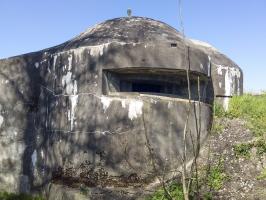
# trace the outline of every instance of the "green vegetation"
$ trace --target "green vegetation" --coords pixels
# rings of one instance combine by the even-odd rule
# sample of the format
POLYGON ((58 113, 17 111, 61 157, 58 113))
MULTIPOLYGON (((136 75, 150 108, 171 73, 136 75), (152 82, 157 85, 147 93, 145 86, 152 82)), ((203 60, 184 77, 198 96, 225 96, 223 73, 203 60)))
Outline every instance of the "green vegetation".
POLYGON ((262 156, 264 154, 266 154, 266 143, 265 139, 261 138, 257 140, 254 145, 257 149, 257 155, 262 156))
MULTIPOLYGON (((182 185, 176 182, 174 182, 170 184, 167 188, 167 189, 170 193, 171 197, 177 200, 182 200, 184 199, 183 194, 183 192, 182 185)), ((146 200, 168 200, 168 199, 165 192, 163 188, 160 188, 160 189, 156 191, 153 195, 147 198, 146 200)))
POLYGON ((225 111, 221 105, 217 103, 214 104, 214 116, 218 118, 224 117, 233 118, 242 118, 246 120, 247 122, 248 127, 255 135, 256 136, 265 136, 266 134, 266 93, 263 93, 263 94, 255 96, 250 94, 245 94, 241 96, 235 96, 230 99, 229 107, 228 111, 225 111))
POLYGON ((44 200, 44 198, 40 196, 33 196, 26 194, 17 194, 5 192, 0 192, 0 200, 44 200))
POLYGON ((259 180, 266 180, 266 168, 264 168, 261 173, 257 178, 259 180))
POLYGON ((233 150, 234 148, 234 152, 237 157, 241 157, 250 158, 250 152, 252 148, 256 148, 256 152, 257 156, 261 156, 266 153, 266 144, 265 140, 261 137, 258 137, 255 141, 247 143, 243 143, 235 145, 234 144, 233 150))
MULTIPOLYGON (((214 192, 222 188, 223 185, 226 180, 228 180, 229 176, 225 174, 224 166, 224 162, 222 158, 220 158, 218 163, 214 165, 214 164, 209 163, 209 164, 208 168, 205 167, 199 170, 199 175, 198 179, 199 187, 199 193, 200 199, 207 200, 211 200, 214 192)), ((167 187, 167 188, 172 198, 178 200, 184 200, 182 187, 181 183, 173 182, 167 187)), ((168 199, 165 192, 163 188, 158 189, 153 195, 147 198, 146 200, 168 200, 168 199)), ((190 193, 190 199, 198 199, 196 192, 196 179, 192 177, 192 183, 190 193)))
POLYGON ((264 94, 256 96, 250 95, 251 94, 247 94, 240 96, 235 96, 230 100, 229 109, 227 113, 227 116, 233 118, 243 118, 247 120, 248 124, 248 126, 253 133, 257 136, 262 136, 266 134, 266 93, 264 93, 264 94))
POLYGON ((221 156, 218 161, 218 163, 208 163, 208 168, 204 169, 201 174, 205 174, 205 177, 199 178, 201 179, 200 183, 203 185, 205 184, 207 187, 208 191, 212 192, 221 189, 224 183, 229 177, 225 172, 224 164, 224 160, 221 156))
POLYGON ((227 113, 224 109, 221 104, 217 103, 214 103, 213 108, 214 117, 217 118, 221 118, 226 116, 227 114, 227 113))
POLYGON ((215 118, 227 117, 230 118, 241 118, 246 120, 248 128, 250 129, 256 138, 255 142, 238 144, 234 146, 234 152, 237 157, 242 156, 240 157, 250 158, 250 152, 252 148, 256 148, 257 154, 258 156, 262 156, 266 151, 266 93, 256 96, 249 94, 245 94, 241 96, 235 96, 230 100, 229 107, 229 111, 224 111, 221 105, 217 104, 214 105, 214 119, 213 132, 219 132, 223 129, 220 125, 215 123, 215 118))
POLYGON ((211 189, 218 190, 222 187, 224 182, 228 177, 224 172, 223 165, 219 163, 218 165, 211 167, 209 173, 207 175, 207 183, 206 183, 209 187, 211 189))
MULTIPOLYGON (((220 104, 214 104, 214 118, 212 130, 212 134, 220 134, 225 128, 223 124, 222 120, 216 120, 219 118, 240 118, 245 119, 248 127, 252 132, 255 136, 253 142, 241 143, 233 146, 234 154, 238 157, 250 158, 251 154, 251 149, 255 147, 257 156, 263 156, 266 152, 266 93, 257 96, 246 94, 242 96, 235 96, 230 100, 228 112, 227 110, 226 112, 220 104)), ((222 188, 226 180, 231 179, 225 172, 223 159, 220 158, 219 162, 215 164, 210 162, 208 168, 203 168, 199 170, 199 177, 198 181, 200 189, 200 199, 208 200, 212 199, 215 192, 222 188)), ((167 187, 173 199, 180 200, 184 199, 183 197, 182 184, 174 182, 167 187)), ((167 197, 163 188, 162 188, 157 191, 150 197, 146 200, 167 200, 167 197)), ((198 199, 194 196, 196 195, 195 182, 193 178, 190 195, 190 199, 198 199)), ((266 179, 266 167, 257 178, 259 180, 266 179)))
POLYGON ((214 119, 212 127, 211 134, 213 134, 213 135, 222 133, 222 132, 224 129, 225 128, 224 125, 218 122, 216 122, 218 121, 214 119))
POLYGON ((223 108, 220 104, 215 103, 214 106, 214 116, 211 132, 211 134, 218 134, 222 133, 222 132, 224 129, 225 128, 223 124, 218 121, 217 118, 221 118, 225 116, 226 114, 226 113, 223 108))
POLYGON ((86 196, 88 195, 90 191, 88 187, 87 186, 82 184, 83 185, 80 185, 79 189, 82 194, 86 196))
POLYGON ((241 157, 250 158, 250 151, 253 146, 251 143, 243 143, 235 145, 233 147, 234 152, 237 157, 241 157))
MULTIPOLYGON (((258 96, 253 96, 249 94, 246 94, 242 96, 237 96, 232 98, 230 102, 229 109, 226 116, 233 118, 235 117, 240 118, 244 118, 247 122, 248 127, 253 133, 255 137, 255 140, 251 142, 238 144, 233 147, 235 155, 238 157, 250 158, 251 154, 251 149, 254 148, 256 149, 256 156, 260 157, 266 154, 266 93, 258 96)), ((259 180, 266 179, 266 170, 265 168, 257 178, 259 180)))

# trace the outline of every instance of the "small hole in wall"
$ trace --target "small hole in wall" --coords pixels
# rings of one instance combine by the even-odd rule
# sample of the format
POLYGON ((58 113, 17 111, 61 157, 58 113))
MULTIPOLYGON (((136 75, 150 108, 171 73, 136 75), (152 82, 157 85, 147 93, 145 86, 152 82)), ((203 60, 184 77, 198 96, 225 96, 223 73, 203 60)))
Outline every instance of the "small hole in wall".
POLYGON ((177 43, 172 43, 169 45, 173 48, 176 48, 177 47, 177 43))

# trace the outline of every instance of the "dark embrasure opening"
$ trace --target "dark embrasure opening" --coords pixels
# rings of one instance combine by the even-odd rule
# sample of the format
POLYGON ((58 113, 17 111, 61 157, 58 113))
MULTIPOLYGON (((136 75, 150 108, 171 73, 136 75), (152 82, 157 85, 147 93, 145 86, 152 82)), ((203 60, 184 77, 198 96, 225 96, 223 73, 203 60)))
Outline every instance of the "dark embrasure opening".
MULTIPOLYGON (((178 71, 176 70, 172 71, 162 70, 136 69, 121 69, 116 71, 104 70, 103 73, 103 94, 108 95, 128 93, 137 93, 153 95, 160 96, 166 96, 175 98, 189 99, 187 82, 186 71, 178 71)), ((210 89, 210 80, 202 75, 191 74, 190 79, 191 99, 197 101, 199 98, 198 91, 200 90, 200 100, 203 102, 208 103, 212 101, 212 97, 210 89), (200 88, 198 88, 198 77, 200 81, 200 88)))
POLYGON ((162 85, 149 83, 142 82, 136 83, 137 82, 132 82, 132 92, 136 92, 153 93, 161 93, 162 91, 162 85))

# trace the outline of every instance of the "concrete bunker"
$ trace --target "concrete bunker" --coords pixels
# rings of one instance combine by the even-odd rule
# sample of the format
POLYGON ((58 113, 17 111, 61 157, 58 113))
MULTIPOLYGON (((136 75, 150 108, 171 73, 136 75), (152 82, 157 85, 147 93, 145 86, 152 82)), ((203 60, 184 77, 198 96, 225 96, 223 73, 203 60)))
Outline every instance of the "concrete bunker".
MULTIPOLYGON (((182 154, 182 135, 185 123, 187 107, 191 106, 193 111, 189 116, 189 127, 192 137, 196 137, 196 129, 197 123, 201 124, 201 143, 203 143, 211 127, 212 117, 212 106, 216 88, 210 56, 205 50, 186 39, 186 47, 180 33, 165 23, 151 19, 139 17, 129 17, 109 20, 95 26, 76 37, 58 46, 36 52, 0 60, 0 92, 5 95, 0 96, 2 123, 0 127, 1 141, 0 151, 4 153, 0 158, 0 179, 2 183, 0 189, 16 192, 28 192, 36 190, 41 190, 50 182, 84 184, 91 186, 146 186, 155 181, 156 177, 165 171, 170 178, 173 171, 181 165, 178 155, 182 154), (189 105, 187 88, 186 73, 188 66, 190 67, 192 101, 189 105), (200 79, 200 102, 198 95, 197 80, 200 79), (196 117, 200 115, 202 120, 197 122, 196 117), (189 52, 189 66, 186 56, 189 52)), ((192 158, 192 143, 188 139, 188 157, 192 158)))

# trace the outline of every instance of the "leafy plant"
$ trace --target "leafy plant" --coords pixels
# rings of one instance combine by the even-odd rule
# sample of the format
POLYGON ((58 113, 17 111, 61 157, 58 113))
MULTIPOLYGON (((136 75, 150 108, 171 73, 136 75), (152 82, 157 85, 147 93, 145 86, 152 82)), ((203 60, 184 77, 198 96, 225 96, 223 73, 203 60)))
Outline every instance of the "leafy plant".
POLYGON ((234 145, 233 148, 234 152, 237 157, 241 156, 242 157, 249 158, 250 156, 250 151, 253 146, 253 144, 251 143, 242 143, 240 144, 234 145))
POLYGON ((247 143, 243 143, 239 144, 233 146, 234 152, 236 156, 241 156, 247 158, 251 157, 250 156, 250 152, 252 148, 256 148, 256 154, 259 156, 261 156, 266 153, 266 141, 262 138, 257 138, 255 141, 247 143))
POLYGON ((223 162, 219 162, 217 165, 213 166, 211 166, 208 172, 207 177, 207 183, 206 183, 210 188, 211 189, 218 190, 222 188, 224 181, 229 177, 225 174, 224 169, 223 162))
POLYGON ((210 184, 209 187, 210 185, 213 189, 218 190, 222 187, 223 183, 224 178, 225 180, 226 175, 219 170, 218 168, 213 168, 211 172, 208 180, 208 184, 210 184))

